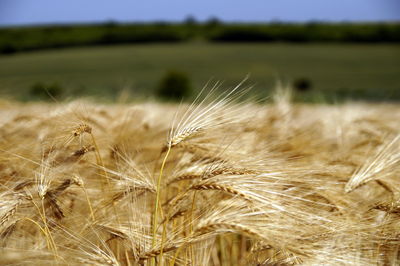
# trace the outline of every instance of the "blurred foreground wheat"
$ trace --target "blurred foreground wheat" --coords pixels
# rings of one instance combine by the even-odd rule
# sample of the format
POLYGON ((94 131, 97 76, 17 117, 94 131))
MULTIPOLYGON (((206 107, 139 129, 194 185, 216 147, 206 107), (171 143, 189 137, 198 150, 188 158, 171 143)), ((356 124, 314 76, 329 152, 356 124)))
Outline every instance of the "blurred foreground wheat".
POLYGON ((398 265, 400 260, 400 106, 356 103, 337 106, 291 104, 285 96, 276 97, 274 104, 236 104, 234 100, 240 96, 240 91, 215 97, 211 102, 198 100, 191 107, 152 103, 131 105, 99 105, 86 102, 76 102, 65 104, 19 104, 2 102, 0 106, 0 263, 10 265, 285 265, 398 265))

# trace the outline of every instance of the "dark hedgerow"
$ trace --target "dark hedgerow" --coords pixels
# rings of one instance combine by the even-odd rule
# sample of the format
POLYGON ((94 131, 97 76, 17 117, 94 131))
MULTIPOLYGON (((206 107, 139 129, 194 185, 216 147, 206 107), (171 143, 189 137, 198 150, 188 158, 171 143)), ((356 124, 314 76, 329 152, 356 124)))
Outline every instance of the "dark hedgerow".
POLYGON ((203 40, 213 42, 293 42, 297 43, 320 42, 353 43, 400 43, 400 23, 396 22, 388 23, 333 23, 313 22, 300 24, 286 23, 222 23, 216 18, 212 18, 208 21, 202 23, 197 21, 192 17, 188 17, 184 23, 175 23, 159 22, 146 24, 142 23, 126 24, 120 24, 113 22, 102 24, 19 27, 0 28, 0 54, 11 54, 17 52, 68 47, 130 43, 147 43, 178 42, 193 40, 203 40))

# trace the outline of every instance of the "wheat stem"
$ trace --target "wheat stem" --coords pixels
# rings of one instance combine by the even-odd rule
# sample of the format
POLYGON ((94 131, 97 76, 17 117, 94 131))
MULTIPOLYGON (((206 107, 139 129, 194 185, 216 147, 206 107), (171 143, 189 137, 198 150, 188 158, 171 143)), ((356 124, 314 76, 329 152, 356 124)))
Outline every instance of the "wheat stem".
MULTIPOLYGON (((153 230, 152 239, 152 248, 154 248, 156 243, 157 226, 158 212, 159 203, 161 191, 161 181, 163 173, 163 172, 166 162, 171 150, 171 146, 169 145, 168 144, 168 149, 161 165, 160 172, 157 182, 156 193, 156 199, 154 207, 153 218, 153 222, 152 226, 153 230)), ((151 264, 154 265, 156 259, 152 258, 152 260, 151 264)))

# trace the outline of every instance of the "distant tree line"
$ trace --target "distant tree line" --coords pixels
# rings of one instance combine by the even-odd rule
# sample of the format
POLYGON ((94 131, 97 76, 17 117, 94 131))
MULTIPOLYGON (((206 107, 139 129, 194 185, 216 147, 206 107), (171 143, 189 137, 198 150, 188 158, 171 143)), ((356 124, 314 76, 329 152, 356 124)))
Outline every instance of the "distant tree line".
POLYGON ((400 42, 400 23, 317 23, 295 24, 281 23, 259 24, 226 24, 214 19, 204 23, 197 23, 193 18, 183 23, 122 24, 110 22, 104 24, 86 25, 44 26, 0 28, 0 53, 7 54, 23 51, 80 46, 103 45, 131 43, 168 42, 180 42, 192 40, 201 40, 213 42, 333 42, 360 43, 395 43, 400 42))
POLYGON ((394 24, 325 24, 319 23, 297 24, 281 24, 260 25, 227 25, 222 27, 218 27, 208 38, 213 41, 238 42, 267 42, 271 41, 294 42, 352 42, 357 43, 361 42, 372 43, 386 42, 390 43, 395 42, 400 42, 400 23, 394 24))

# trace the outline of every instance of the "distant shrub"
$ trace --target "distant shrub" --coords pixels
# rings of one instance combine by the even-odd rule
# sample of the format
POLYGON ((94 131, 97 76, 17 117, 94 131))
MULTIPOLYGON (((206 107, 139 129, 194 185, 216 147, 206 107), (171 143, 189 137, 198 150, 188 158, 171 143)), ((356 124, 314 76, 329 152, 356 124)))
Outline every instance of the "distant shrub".
POLYGON ((14 46, 16 45, 7 44, 2 47, 0 47, 0 54, 13 54, 17 52, 19 50, 14 46))
POLYGON ((166 73, 162 78, 160 82, 156 92, 158 97, 167 100, 180 100, 190 96, 192 91, 190 80, 187 74, 183 72, 173 70, 166 73))
POLYGON ((47 100, 53 98, 57 98, 61 97, 64 92, 63 88, 59 85, 56 83, 50 84, 46 84, 41 82, 37 82, 31 86, 30 91, 31 96, 36 99, 40 99, 47 100))
POLYGON ((308 91, 312 89, 312 83, 310 79, 306 78, 299 78, 295 80, 294 79, 293 86, 296 91, 303 92, 308 91))

